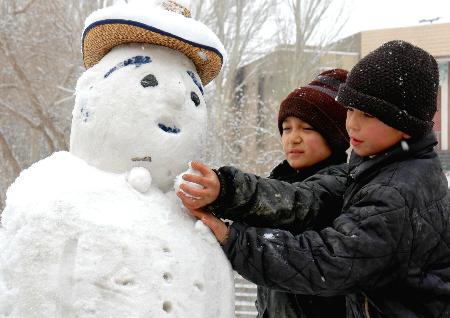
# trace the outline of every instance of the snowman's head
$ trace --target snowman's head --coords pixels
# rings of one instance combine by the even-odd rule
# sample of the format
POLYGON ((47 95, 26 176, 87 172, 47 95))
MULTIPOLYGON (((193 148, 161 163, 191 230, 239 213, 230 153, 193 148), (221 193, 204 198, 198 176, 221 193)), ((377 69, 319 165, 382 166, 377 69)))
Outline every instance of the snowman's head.
POLYGON ((150 170, 154 183, 163 190, 169 189, 176 175, 185 170, 188 162, 199 157, 205 135, 206 117, 206 107, 203 95, 203 88, 194 64, 182 53, 165 47, 147 44, 127 44, 115 48, 102 58, 100 62, 85 72, 78 80, 75 107, 73 113, 70 147, 71 152, 99 169, 119 173, 125 172, 136 166, 141 166, 150 170))
POLYGON ((90 164, 106 171, 124 173, 136 166, 142 166, 150 170, 154 184, 164 190, 169 189, 173 183, 175 176, 184 171, 188 162, 199 157, 206 127, 206 108, 203 96, 203 86, 210 82, 221 70, 225 56, 225 51, 221 42, 209 28, 190 17, 189 0, 130 0, 93 12, 86 20, 82 40, 83 60, 87 70, 77 82, 76 103, 73 114, 70 151, 90 164))

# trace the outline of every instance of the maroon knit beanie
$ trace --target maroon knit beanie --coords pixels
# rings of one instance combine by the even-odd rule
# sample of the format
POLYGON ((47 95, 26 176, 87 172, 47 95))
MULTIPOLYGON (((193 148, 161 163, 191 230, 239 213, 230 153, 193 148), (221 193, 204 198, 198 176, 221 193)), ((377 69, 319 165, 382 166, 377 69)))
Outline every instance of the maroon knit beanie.
POLYGON ((299 88, 290 93, 280 106, 278 118, 278 127, 281 135, 282 133, 282 124, 285 119, 290 116, 296 117, 306 122, 317 130, 325 139, 330 147, 334 151, 345 151, 349 146, 349 137, 345 127, 346 115, 346 111, 345 107, 335 101, 339 86, 345 82, 347 77, 347 71, 340 69, 332 69, 319 74, 312 82, 305 86, 299 88))

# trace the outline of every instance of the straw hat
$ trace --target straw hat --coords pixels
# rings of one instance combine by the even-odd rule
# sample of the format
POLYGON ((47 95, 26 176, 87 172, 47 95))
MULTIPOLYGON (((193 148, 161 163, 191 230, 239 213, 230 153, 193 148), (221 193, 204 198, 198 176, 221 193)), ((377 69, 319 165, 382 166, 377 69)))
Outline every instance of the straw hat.
POLYGON ((172 0, 152 1, 138 1, 116 5, 95 11, 86 20, 82 38, 82 49, 84 65, 87 69, 98 63, 111 49, 119 45, 129 43, 146 43, 165 46, 183 53, 192 60, 204 85, 208 84, 220 73, 225 57, 225 50, 222 44, 215 34, 205 25, 191 18, 189 9, 172 0))

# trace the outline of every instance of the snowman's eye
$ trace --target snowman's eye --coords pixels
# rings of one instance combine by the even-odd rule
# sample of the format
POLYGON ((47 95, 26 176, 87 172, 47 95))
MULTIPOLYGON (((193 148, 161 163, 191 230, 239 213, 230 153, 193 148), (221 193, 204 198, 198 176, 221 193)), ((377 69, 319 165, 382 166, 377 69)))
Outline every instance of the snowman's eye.
POLYGON ((195 92, 191 92, 191 99, 194 103, 197 108, 200 104, 200 99, 196 93, 195 92))
POLYGON ((150 74, 146 76, 141 80, 141 84, 144 88, 149 87, 154 87, 158 85, 158 82, 156 78, 153 74, 150 74))

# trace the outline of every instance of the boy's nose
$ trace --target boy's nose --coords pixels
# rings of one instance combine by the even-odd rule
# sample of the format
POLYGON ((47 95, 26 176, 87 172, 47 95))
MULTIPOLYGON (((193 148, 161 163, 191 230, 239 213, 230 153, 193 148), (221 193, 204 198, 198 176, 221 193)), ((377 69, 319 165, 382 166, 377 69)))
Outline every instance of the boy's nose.
POLYGON ((358 128, 358 124, 354 114, 350 112, 347 113, 346 124, 346 128, 348 132, 352 131, 353 130, 357 130, 358 128))
POLYGON ((303 140, 300 134, 296 134, 296 136, 295 134, 291 140, 292 143, 295 144, 301 143, 303 140))

